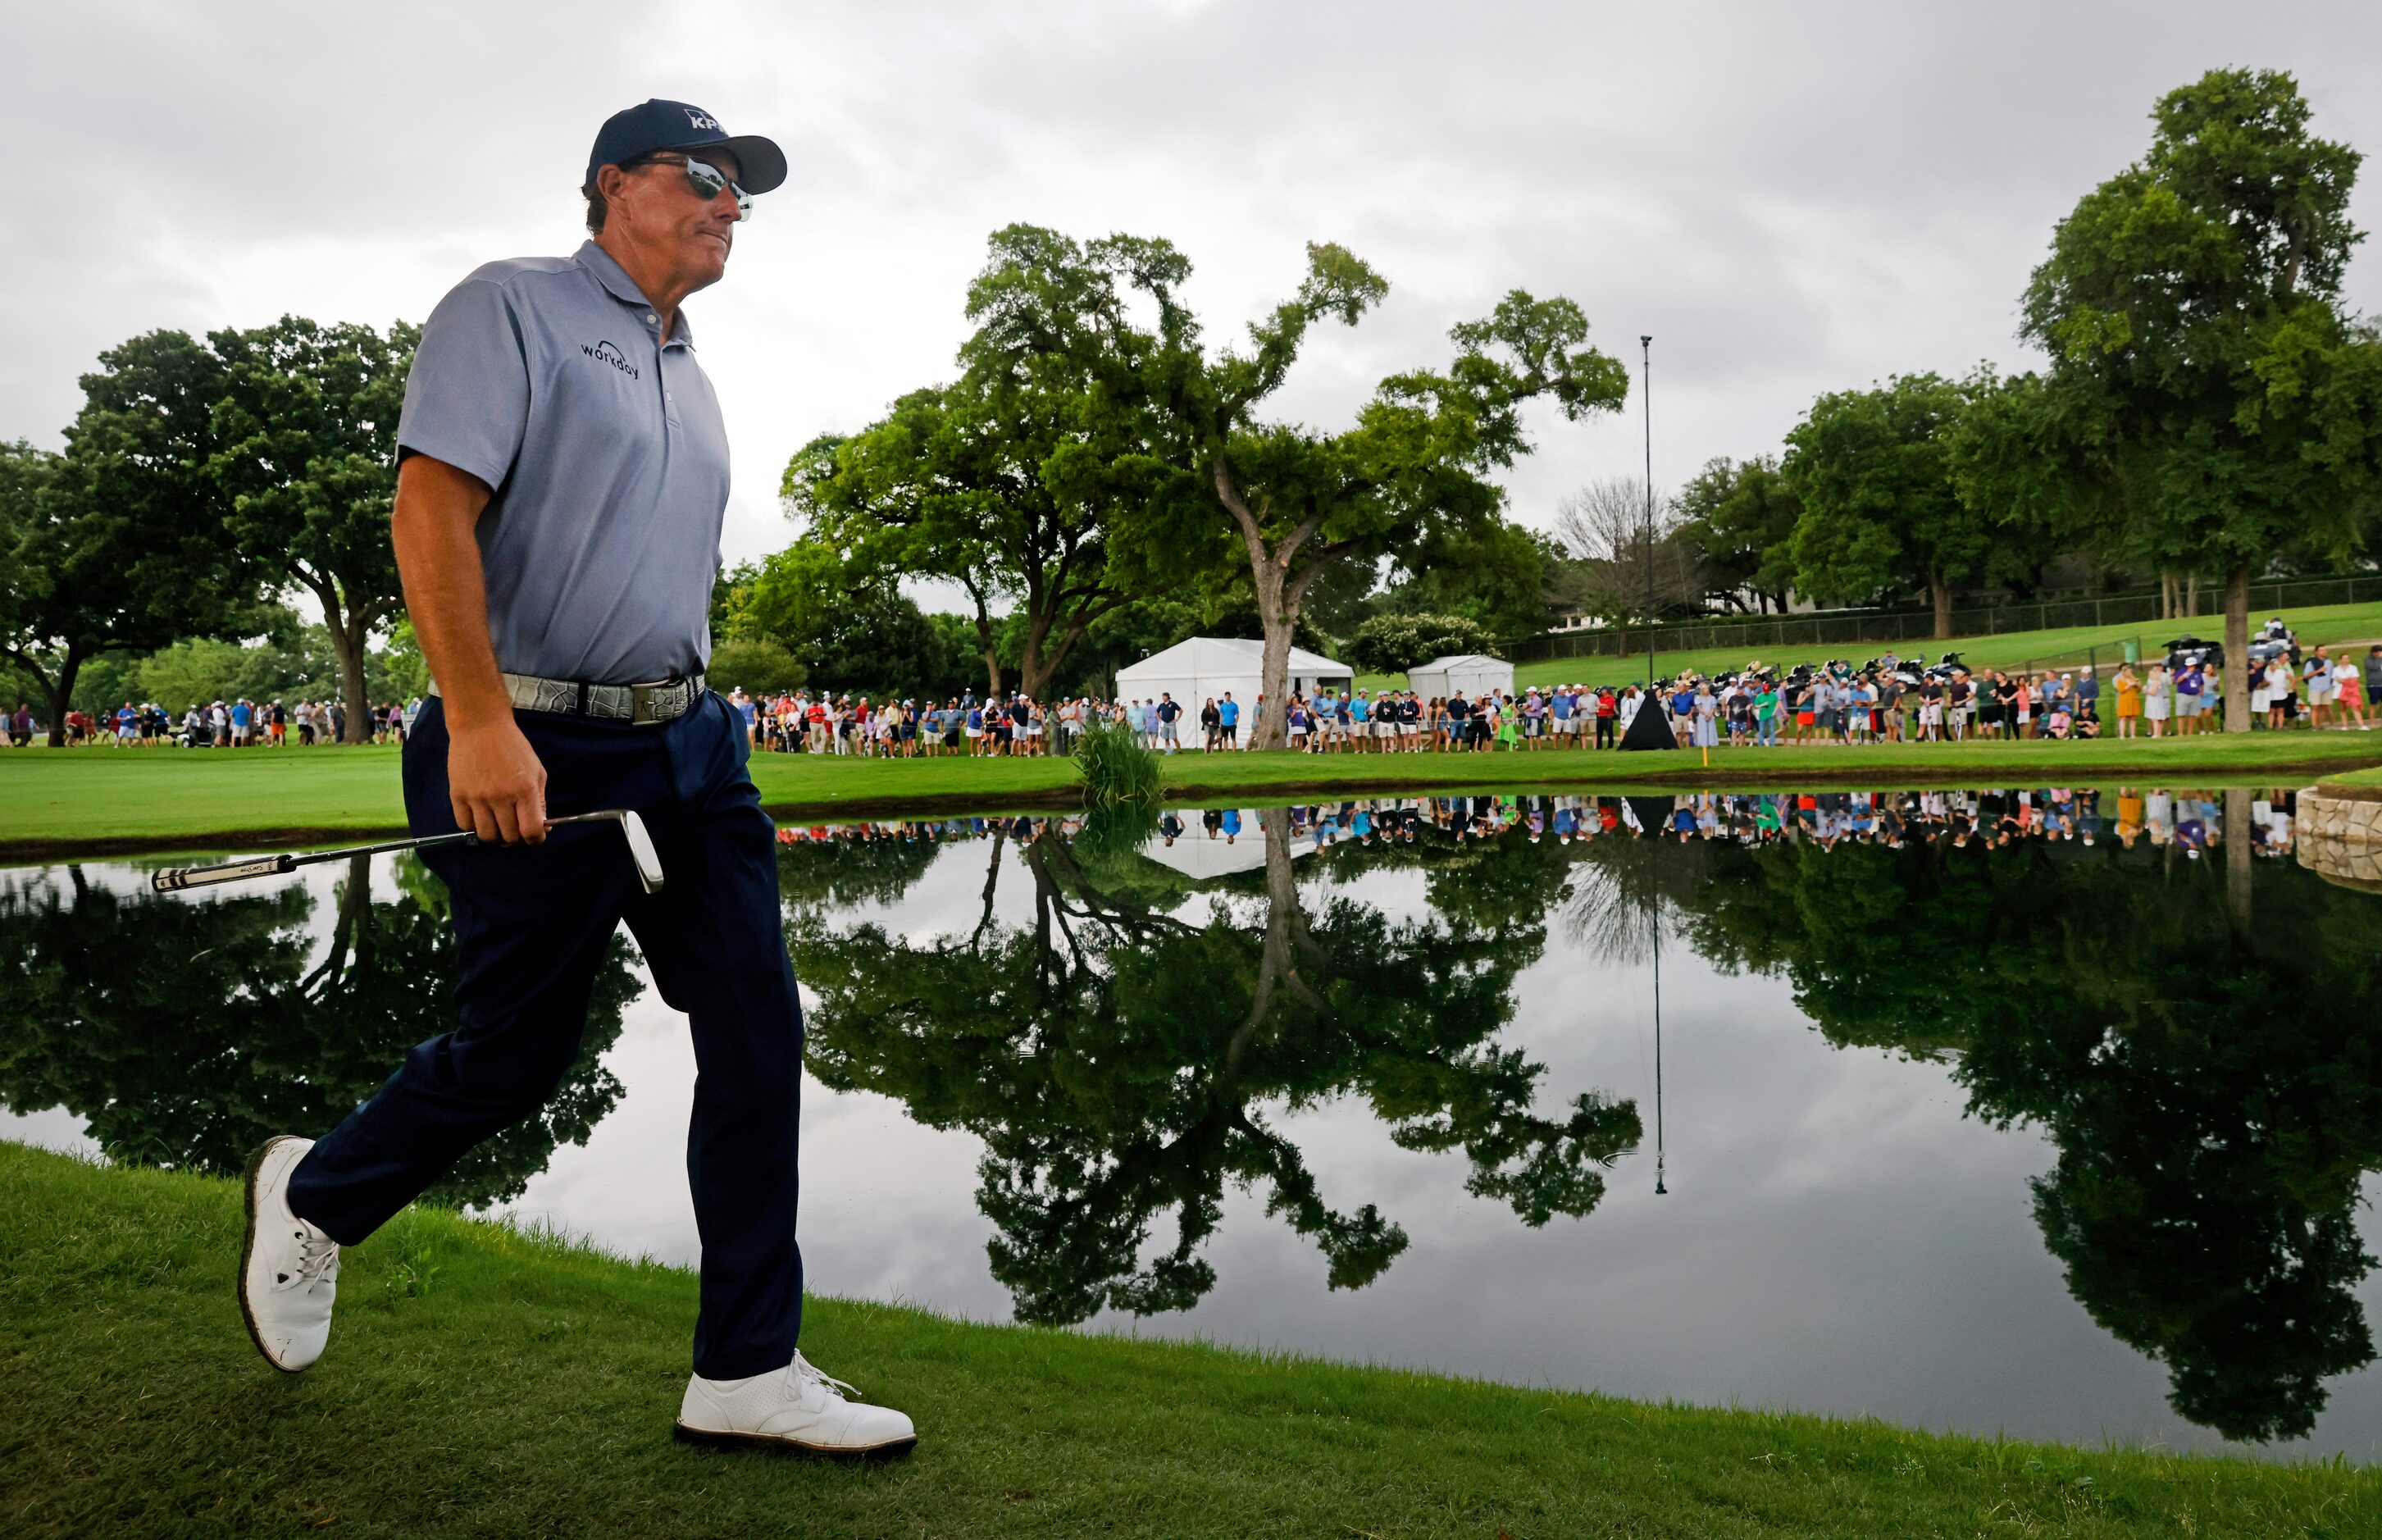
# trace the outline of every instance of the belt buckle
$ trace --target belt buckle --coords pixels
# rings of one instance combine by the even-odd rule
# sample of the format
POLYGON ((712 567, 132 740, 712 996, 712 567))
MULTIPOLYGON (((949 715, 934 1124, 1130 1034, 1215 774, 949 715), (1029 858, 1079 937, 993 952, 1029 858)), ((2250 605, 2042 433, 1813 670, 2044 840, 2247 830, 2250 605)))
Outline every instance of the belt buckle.
POLYGON ((630 721, 633 724, 646 723, 657 719, 652 714, 652 704, 655 692, 666 686, 658 684, 632 684, 629 686, 631 697, 630 721))

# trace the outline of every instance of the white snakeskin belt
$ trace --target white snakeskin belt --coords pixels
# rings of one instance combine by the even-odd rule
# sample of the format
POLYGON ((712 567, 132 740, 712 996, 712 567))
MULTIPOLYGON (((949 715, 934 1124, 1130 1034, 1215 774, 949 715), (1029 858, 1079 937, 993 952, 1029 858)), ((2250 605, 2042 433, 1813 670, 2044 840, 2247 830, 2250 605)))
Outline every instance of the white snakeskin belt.
MULTIPOLYGON (((691 677, 651 684, 620 685, 558 680, 509 673, 501 675, 512 705, 521 709, 646 724, 670 721, 691 710, 707 689, 705 674, 700 672, 691 677)), ((435 680, 428 690, 434 696, 440 693, 435 680)))

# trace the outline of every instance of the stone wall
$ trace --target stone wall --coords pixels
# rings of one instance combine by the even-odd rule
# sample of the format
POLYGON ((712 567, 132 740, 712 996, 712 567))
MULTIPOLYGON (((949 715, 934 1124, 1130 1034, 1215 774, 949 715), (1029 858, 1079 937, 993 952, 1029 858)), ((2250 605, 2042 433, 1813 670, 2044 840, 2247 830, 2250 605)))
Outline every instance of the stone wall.
POLYGON ((2298 794, 2293 844, 2299 862, 2329 881, 2364 891, 2382 893, 2382 787, 2311 787, 2298 794))

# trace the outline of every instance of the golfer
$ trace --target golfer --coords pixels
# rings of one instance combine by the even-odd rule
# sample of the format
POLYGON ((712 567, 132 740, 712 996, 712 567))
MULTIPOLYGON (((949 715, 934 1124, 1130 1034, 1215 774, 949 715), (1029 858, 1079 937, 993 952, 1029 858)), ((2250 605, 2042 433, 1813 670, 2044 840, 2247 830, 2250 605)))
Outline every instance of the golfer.
POLYGON ((626 919, 665 1002, 690 1016, 697 1073, 686 1158, 702 1253, 693 1369, 675 1428, 683 1439, 824 1453, 900 1452, 915 1442, 906 1415, 859 1402, 797 1351, 804 1281, 795 1237, 802 1025, 781 930, 772 829, 748 775, 745 722, 705 681, 708 610, 731 468, 721 413, 680 302, 720 278, 752 195, 781 185, 787 163, 769 139, 729 136, 707 112, 657 99, 612 116, 598 132, 583 182, 592 238, 569 257, 503 261, 478 268, 439 303, 424 327, 403 401, 393 536, 409 610, 436 684, 403 746, 403 786, 414 835, 473 829, 483 843, 424 853, 449 893, 460 962, 456 1029, 417 1046, 374 1097, 320 1140, 270 1140, 252 1163, 240 1301, 254 1343, 276 1367, 295 1373, 316 1361, 330 1330, 339 1246, 359 1244, 475 1146, 533 1113, 551 1095, 578 1052, 596 968, 615 927, 626 919), (634 809, 651 832, 669 881, 646 895, 613 826, 546 827, 554 813, 634 809))

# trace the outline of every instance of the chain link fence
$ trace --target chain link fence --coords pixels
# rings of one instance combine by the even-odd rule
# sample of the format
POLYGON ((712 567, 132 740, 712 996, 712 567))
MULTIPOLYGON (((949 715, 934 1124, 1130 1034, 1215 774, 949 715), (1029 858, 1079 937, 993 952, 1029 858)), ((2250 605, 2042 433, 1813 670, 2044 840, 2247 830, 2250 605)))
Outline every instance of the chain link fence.
MULTIPOLYGON (((1714 648, 1756 650, 1798 646, 1852 646, 1931 640, 1935 619, 1932 610, 1844 611, 1656 626, 1656 647, 1665 652, 1714 648)), ((2221 619, 2221 590, 2203 586, 2192 615, 2162 622, 2160 596, 2156 592, 1956 609, 1951 612, 1952 634, 1964 638, 2045 629, 2109 625, 2173 626, 2179 634, 2199 622, 2221 619)), ((2250 586, 2249 604, 2253 616, 2280 610, 2382 600, 2382 573, 2254 584, 2250 586)), ((1510 661, 1523 663, 1574 658, 1626 655, 1645 648, 1645 627, 1549 632, 1514 646, 1510 661)))

